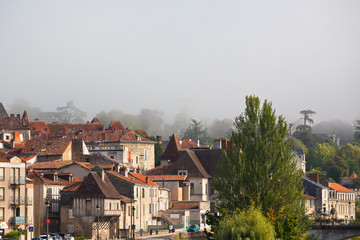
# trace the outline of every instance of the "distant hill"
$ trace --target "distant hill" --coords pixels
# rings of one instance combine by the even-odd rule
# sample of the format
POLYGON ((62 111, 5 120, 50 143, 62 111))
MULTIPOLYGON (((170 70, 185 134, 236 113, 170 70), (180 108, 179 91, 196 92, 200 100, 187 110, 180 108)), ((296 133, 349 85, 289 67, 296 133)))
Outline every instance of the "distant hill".
POLYGON ((354 128, 351 124, 343 122, 344 121, 338 120, 330 120, 332 121, 327 121, 321 122, 313 126, 312 129, 313 133, 318 134, 324 134, 331 135, 335 133, 338 138, 339 136, 340 140, 340 144, 343 145, 349 142, 355 141, 354 140, 354 128))

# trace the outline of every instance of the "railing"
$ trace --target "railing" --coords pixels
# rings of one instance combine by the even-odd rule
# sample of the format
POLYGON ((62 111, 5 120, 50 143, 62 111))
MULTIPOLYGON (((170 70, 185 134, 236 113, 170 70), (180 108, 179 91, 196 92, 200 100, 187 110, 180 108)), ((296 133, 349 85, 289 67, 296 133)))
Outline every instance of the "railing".
POLYGON ((121 210, 105 210, 104 212, 104 216, 116 216, 121 215, 121 210))
POLYGON ((25 217, 23 216, 21 217, 12 217, 10 222, 12 223, 10 224, 16 225, 25 224, 25 217))
POLYGON ((14 185, 22 185, 26 183, 25 178, 26 177, 11 176, 10 177, 10 183, 14 185))
POLYGON ((19 205, 25 204, 25 199, 22 197, 15 197, 11 196, 10 199, 10 204, 14 204, 19 205))
POLYGON ((33 201, 32 202, 32 197, 26 197, 26 204, 28 205, 32 205, 33 201))

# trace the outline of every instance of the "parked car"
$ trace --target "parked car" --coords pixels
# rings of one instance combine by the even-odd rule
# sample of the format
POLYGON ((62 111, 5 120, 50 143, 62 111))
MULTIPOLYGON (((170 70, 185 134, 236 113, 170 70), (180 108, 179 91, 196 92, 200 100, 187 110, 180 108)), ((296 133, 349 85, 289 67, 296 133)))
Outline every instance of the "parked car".
POLYGON ((65 233, 58 233, 58 234, 61 238, 63 240, 74 240, 74 237, 69 234, 65 233))
POLYGON ((200 231, 200 226, 197 224, 193 224, 195 225, 191 225, 187 230, 187 232, 196 232, 200 231))
POLYGON ((49 233, 49 234, 52 238, 54 240, 61 240, 62 239, 60 235, 56 233, 49 233))

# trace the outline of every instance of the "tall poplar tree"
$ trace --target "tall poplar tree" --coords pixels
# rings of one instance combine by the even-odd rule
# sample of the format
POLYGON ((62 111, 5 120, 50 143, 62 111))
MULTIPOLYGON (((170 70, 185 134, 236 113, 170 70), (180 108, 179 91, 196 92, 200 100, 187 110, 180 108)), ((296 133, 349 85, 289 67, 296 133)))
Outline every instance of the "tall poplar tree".
POLYGON ((236 129, 231 136, 230 143, 227 148, 223 153, 223 159, 219 167, 219 173, 213 182, 213 186, 217 193, 218 203, 218 208, 224 208, 231 213, 237 209, 246 209, 250 206, 254 206, 262 211, 274 224, 277 234, 277 238, 286 239, 300 239, 306 234, 308 223, 305 214, 303 192, 300 171, 296 169, 296 163, 292 152, 290 143, 285 141, 287 130, 287 124, 285 120, 282 116, 277 117, 271 103, 265 100, 261 108, 259 98, 254 96, 247 96, 245 112, 235 119, 235 125, 236 129))

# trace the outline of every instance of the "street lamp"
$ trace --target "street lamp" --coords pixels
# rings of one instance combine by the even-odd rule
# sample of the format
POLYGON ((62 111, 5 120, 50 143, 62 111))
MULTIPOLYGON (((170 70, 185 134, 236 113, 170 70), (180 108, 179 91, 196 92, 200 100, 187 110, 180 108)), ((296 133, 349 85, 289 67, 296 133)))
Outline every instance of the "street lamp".
POLYGON ((97 216, 97 239, 101 239, 99 237, 99 219, 100 209, 100 205, 98 205, 96 206, 97 216))
POLYGON ((50 203, 47 199, 45 202, 46 208, 46 216, 47 232, 47 240, 49 240, 48 235, 49 237, 49 211, 50 203))
POLYGON ((132 220, 133 223, 131 227, 132 233, 132 238, 135 239, 135 217, 134 216, 135 208, 136 207, 132 206, 132 216, 133 222, 132 220))

